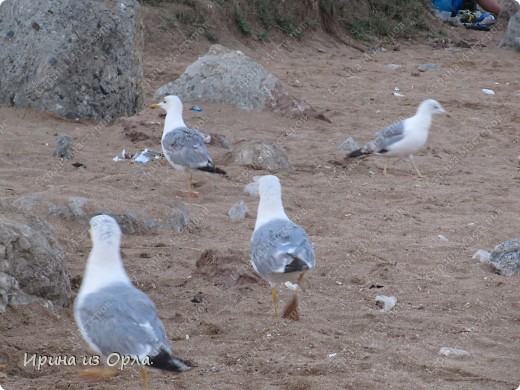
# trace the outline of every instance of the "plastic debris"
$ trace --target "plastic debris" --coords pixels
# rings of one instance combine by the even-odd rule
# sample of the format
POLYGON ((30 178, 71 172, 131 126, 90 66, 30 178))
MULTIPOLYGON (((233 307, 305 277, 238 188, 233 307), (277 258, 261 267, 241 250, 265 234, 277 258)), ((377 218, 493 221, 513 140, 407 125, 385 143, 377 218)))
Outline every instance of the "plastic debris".
POLYGON ((161 154, 156 152, 150 151, 149 149, 145 149, 139 154, 133 155, 133 159, 136 163, 145 164, 151 160, 152 159, 157 159, 161 157, 161 154))
POLYGON ((449 242, 448 238, 441 234, 440 234, 437 236, 439 240, 447 242, 448 240, 449 242))
POLYGON ((399 97, 404 97, 405 95, 401 93, 399 88, 397 87, 395 87, 394 90, 393 95, 399 97))
POLYGON ((296 291, 298 288, 298 284, 295 284, 289 281, 286 281, 284 284, 286 287, 292 290, 296 291))
POLYGON ((376 302, 383 303, 383 307, 380 311, 387 312, 394 308, 398 299, 394 296, 390 296, 380 295, 375 297, 376 302))
POLYGON ((333 358, 337 356, 337 353, 331 353, 326 356, 329 358, 333 358))
POLYGON ((118 155, 114 157, 113 160, 113 161, 118 162, 118 161, 122 161, 125 159, 123 158, 118 155))
POLYGON ((472 255, 472 259, 477 260, 478 260, 482 263, 489 263, 490 261, 490 252, 488 252, 484 250, 477 250, 473 256, 472 255))
POLYGON ((443 347, 439 350, 439 354, 443 356, 450 357, 461 357, 470 356, 470 354, 468 351, 461 349, 454 348, 448 347, 443 347))
POLYGON ((391 70, 396 70, 402 67, 401 65, 397 64, 389 64, 388 63, 387 68, 391 70))
POLYGON ((495 95, 495 92, 493 90, 484 88, 484 89, 481 90, 484 94, 489 95, 495 95))
POLYGON ((199 106, 193 106, 189 109, 197 112, 200 112, 204 110, 199 106))

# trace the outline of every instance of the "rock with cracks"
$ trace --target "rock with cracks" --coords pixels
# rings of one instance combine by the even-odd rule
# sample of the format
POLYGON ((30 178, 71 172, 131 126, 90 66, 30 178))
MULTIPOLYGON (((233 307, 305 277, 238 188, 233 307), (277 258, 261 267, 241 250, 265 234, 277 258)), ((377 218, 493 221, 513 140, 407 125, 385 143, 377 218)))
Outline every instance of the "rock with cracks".
POLYGON ((491 253, 489 260, 492 266, 495 270, 498 273, 505 276, 516 276, 520 275, 520 238, 516 238, 497 245, 491 253))
POLYGON ((298 118, 303 117, 316 117, 316 111, 306 102, 291 96, 278 78, 271 74, 261 65, 240 51, 230 50, 220 45, 213 45, 206 54, 190 65, 178 79, 159 88, 156 92, 154 98, 157 101, 168 95, 177 95, 184 101, 204 101, 234 105, 239 108, 248 111, 254 111, 269 110, 281 113, 285 116, 298 118))
POLYGON ((46 222, 35 217, 30 217, 19 213, 8 217, 4 215, 0 220, 0 312, 5 311, 6 306, 33 303, 40 303, 48 307, 60 307, 67 304, 71 295, 70 281, 67 274, 65 256, 52 230, 46 222))
POLYGON ((0 103, 52 112, 67 118, 84 118, 109 122, 119 117, 133 115, 143 106, 143 59, 144 29, 140 14, 140 7, 137 0, 122 0, 115 2, 88 0, 79 2, 74 0, 5 0, 0 7, 0 70, 0 103))

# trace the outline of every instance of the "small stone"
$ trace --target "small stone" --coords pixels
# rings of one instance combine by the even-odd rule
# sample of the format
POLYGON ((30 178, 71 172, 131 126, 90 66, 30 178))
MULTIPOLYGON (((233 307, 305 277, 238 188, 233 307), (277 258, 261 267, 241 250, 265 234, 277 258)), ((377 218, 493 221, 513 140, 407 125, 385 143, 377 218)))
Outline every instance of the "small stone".
POLYGON ((418 69, 421 72, 425 72, 428 70, 436 70, 440 68, 438 64, 434 63, 426 63, 419 66, 418 69))
POLYGON ((171 205, 171 213, 168 218, 168 222, 171 229, 176 232, 180 232, 187 228, 189 224, 193 222, 191 216, 186 208, 183 203, 179 202, 171 205))
POLYGON ((485 88, 481 90, 482 92, 483 93, 487 95, 495 95, 495 92, 494 91, 490 89, 485 88))
POLYGON ((232 206, 228 212, 228 214, 231 218, 232 219, 243 219, 248 215, 249 211, 248 207, 244 200, 240 200, 232 206))
POLYGON ((20 236, 18 240, 19 246, 21 250, 25 251, 29 251, 31 247, 31 245, 29 241, 26 237, 22 236, 20 236))
POLYGON ((443 347, 439 350, 439 354, 443 356, 456 358, 457 357, 463 357, 470 356, 470 354, 468 351, 461 349, 454 348, 448 347, 443 347))
POLYGON ((259 197, 259 189, 258 182, 255 181, 246 185, 244 188, 244 193, 252 197, 259 197))
POLYGON ((253 140, 238 148, 234 154, 234 161, 239 164, 251 167, 251 168, 259 170, 276 171, 294 171, 294 167, 290 162, 285 152, 278 146, 267 141, 257 140, 253 140))
POLYGON ((203 294, 202 292, 198 292, 191 300, 192 303, 201 303, 203 300, 203 294))
POLYGON ((58 138, 57 144, 53 152, 52 156, 67 160, 72 160, 74 157, 74 152, 72 142, 72 140, 70 136, 66 134, 61 134, 58 138))
POLYGON ((348 153, 355 151, 359 149, 359 147, 355 140, 351 137, 349 137, 338 146, 338 150, 346 151, 348 153))
POLYGON ((477 250, 473 256, 472 255, 472 259, 476 260, 477 259, 482 263, 489 263, 490 261, 490 253, 484 250, 477 250))
POLYGON ((492 252, 489 259, 494 270, 501 275, 510 276, 520 275, 520 238, 516 238, 502 243, 496 246, 492 252))

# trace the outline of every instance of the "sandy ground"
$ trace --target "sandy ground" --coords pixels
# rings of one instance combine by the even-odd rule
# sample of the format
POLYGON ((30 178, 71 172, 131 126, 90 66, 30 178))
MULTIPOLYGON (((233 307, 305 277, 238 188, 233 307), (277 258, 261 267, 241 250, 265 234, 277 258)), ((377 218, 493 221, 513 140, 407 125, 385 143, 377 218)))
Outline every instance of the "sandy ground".
MULTIPOLYGON (((273 318, 269 288, 253 276, 248 261, 249 240, 254 226, 257 200, 243 195, 243 187, 256 175, 265 173, 234 164, 223 149, 210 148, 215 161, 230 173, 228 178, 197 174, 199 200, 185 200, 184 178, 163 161, 143 166, 111 160, 123 148, 134 153, 147 146, 158 149, 163 120, 151 109, 97 131, 96 124, 65 121, 44 113, 1 107, 0 179, 2 200, 9 201, 26 194, 42 193, 50 197, 84 196, 113 212, 140 209, 157 218, 167 204, 184 201, 197 225, 179 234, 163 229, 154 234, 125 236, 121 246, 126 268, 134 283, 153 298, 156 303, 176 355, 189 361, 195 368, 179 375, 149 370, 150 389, 516 389, 520 384, 520 297, 517 278, 500 277, 471 257, 478 248, 490 250, 498 243, 518 236, 520 223, 519 154, 520 84, 518 74, 518 53, 495 48, 503 32, 488 33, 460 30, 451 33, 451 42, 402 42, 385 46, 387 51, 364 54, 318 35, 280 50, 273 44, 247 46, 231 38, 223 42, 259 60, 295 93, 322 111, 333 122, 293 120, 267 112, 249 113, 227 106, 197 102, 205 109, 201 113, 185 110, 186 123, 223 134, 235 144, 251 139, 266 139, 282 145, 297 170, 280 174, 286 211, 293 220, 305 227, 315 248, 317 267, 307 278, 300 304, 300 322, 273 318), (414 160, 426 178, 416 178, 408 161, 393 161, 387 178, 382 175, 383 160, 346 161, 337 147, 349 135, 364 143, 383 125, 412 115, 421 99, 436 97, 451 115, 435 117, 428 143, 414 160), (74 160, 87 166, 78 168, 51 157, 57 134, 66 132, 82 145, 74 160), (252 216, 233 222, 226 213, 240 198, 247 202, 252 216), (397 306, 388 313, 379 312, 374 299, 379 294, 397 296, 397 306), (469 357, 454 359, 439 356, 440 347, 459 347, 472 353, 469 357), (151 139, 132 142, 123 132, 129 122, 151 139), (196 262, 206 250, 214 250, 215 266, 196 266, 196 262), (441 66, 439 70, 417 73, 417 65, 434 62, 441 66), (252 276, 235 285, 229 281, 238 275, 252 276), (483 95, 481 88, 492 88, 497 95, 483 95), (390 63, 403 65, 399 70, 387 69, 390 63), (391 96, 397 86, 405 97, 391 96), (202 302, 191 302, 197 293, 202 302), (238 270, 228 278, 230 268, 238 270)), ((118 377, 92 382, 77 377, 83 356, 92 356, 73 323, 72 306, 54 312, 34 305, 10 308, 0 318, 0 363, 5 365, 0 383, 4 389, 142 389, 137 367, 124 368, 118 377), (76 356, 78 366, 23 366, 24 354, 76 356)), ((207 42, 195 42, 165 71, 155 72, 163 56, 175 48, 175 44, 148 40, 145 72, 152 78, 146 93, 149 104, 155 88, 172 79, 210 46, 207 42)), ((90 247, 85 225, 48 217, 66 254, 75 296, 90 247)), ((282 290, 282 300, 287 301, 289 292, 282 290)))

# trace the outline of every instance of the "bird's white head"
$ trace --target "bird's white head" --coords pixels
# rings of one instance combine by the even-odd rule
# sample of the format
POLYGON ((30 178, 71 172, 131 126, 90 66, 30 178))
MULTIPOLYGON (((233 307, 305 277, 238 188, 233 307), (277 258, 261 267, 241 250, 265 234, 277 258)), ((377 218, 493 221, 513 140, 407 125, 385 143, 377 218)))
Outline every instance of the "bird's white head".
POLYGON ((162 108, 167 112, 164 128, 163 135, 168 132, 174 129, 182 127, 186 127, 185 123, 184 123, 182 114, 183 110, 183 105, 179 97, 174 95, 169 95, 163 98, 161 102, 151 105, 150 108, 162 108))
POLYGON ((256 230, 266 223, 274 219, 288 219, 283 207, 281 196, 281 187, 280 180, 275 175, 266 175, 254 180, 257 180, 260 199, 255 227, 256 230))
POLYGON ((264 198, 277 198, 281 196, 281 186, 280 181, 278 177, 273 175, 265 175, 258 178, 259 194, 261 199, 264 198))
POLYGON ((178 115, 182 113, 183 109, 183 105, 179 97, 175 95, 168 95, 163 98, 159 103, 153 104, 149 108, 163 108, 169 115, 169 113, 178 115))
POLYGON ((122 234, 119 226, 115 219, 107 215, 100 215, 93 217, 90 221, 90 232, 93 246, 115 247, 119 248, 122 234))
POLYGON ((429 99, 422 101, 418 108, 417 113, 435 114, 446 113, 446 112, 442 106, 439 102, 433 99, 429 99))

